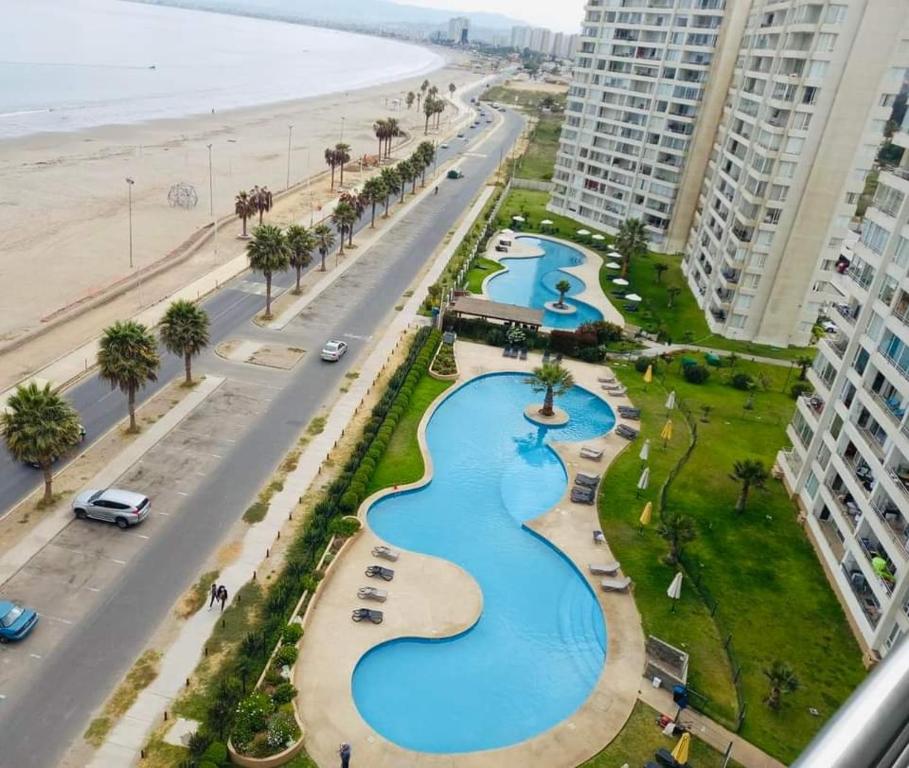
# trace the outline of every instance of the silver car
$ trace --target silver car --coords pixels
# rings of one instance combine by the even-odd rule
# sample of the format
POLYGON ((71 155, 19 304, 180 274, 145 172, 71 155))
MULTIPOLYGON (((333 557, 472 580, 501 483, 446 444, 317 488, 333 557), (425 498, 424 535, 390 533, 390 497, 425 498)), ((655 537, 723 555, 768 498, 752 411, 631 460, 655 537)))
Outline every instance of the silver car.
POLYGON ((331 340, 326 342, 321 351, 321 360, 336 362, 346 353, 348 346, 345 342, 338 340, 331 340))
POLYGON ((141 522, 148 516, 150 509, 150 499, 142 494, 125 490, 111 488, 100 490, 87 490, 78 495, 73 502, 72 507, 76 518, 80 519, 91 518, 116 523, 122 530, 141 522))

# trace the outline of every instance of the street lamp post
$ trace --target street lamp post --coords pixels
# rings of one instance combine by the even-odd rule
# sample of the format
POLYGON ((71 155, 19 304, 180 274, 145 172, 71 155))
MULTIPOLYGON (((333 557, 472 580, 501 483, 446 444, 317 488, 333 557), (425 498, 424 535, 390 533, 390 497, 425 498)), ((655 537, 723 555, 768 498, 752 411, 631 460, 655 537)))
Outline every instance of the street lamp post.
POLYGON ((132 207, 131 190, 135 180, 128 176, 125 180, 128 186, 128 212, 129 228, 129 265, 131 270, 134 266, 133 253, 133 238, 132 215, 132 207))
POLYGON ((212 154, 213 144, 207 144, 209 164, 210 208, 210 215, 214 220, 213 197, 213 177, 212 154))
POLYGON ((294 126, 293 124, 289 124, 288 129, 288 141, 287 164, 286 189, 290 189, 291 158, 292 134, 294 126))

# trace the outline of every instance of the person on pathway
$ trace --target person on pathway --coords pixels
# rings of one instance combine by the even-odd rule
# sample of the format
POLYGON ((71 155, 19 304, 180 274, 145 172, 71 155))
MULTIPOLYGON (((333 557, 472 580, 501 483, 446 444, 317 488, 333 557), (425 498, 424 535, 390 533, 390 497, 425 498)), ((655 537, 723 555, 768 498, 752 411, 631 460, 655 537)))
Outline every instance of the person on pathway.
POLYGON ((434 190, 434 194, 437 195, 439 190, 439 188, 437 185, 434 190))
POLYGON ((213 582, 210 589, 210 598, 209 609, 211 609, 214 603, 218 599, 219 593, 219 587, 217 583, 213 582))
POLYGON ((350 744, 346 743, 342 743, 339 748, 339 755, 341 759, 341 768, 349 768, 350 764, 351 750, 350 744))
POLYGON ((222 584, 218 589, 218 597, 220 601, 221 605, 221 610, 223 613, 228 597, 228 592, 227 588, 222 584))

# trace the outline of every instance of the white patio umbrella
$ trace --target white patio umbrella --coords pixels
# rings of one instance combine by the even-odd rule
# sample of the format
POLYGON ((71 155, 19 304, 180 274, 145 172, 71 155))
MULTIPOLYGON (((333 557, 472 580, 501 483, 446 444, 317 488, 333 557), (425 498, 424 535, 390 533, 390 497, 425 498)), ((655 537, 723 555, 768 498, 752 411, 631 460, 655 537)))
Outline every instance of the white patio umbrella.
POLYGON ((676 400, 676 393, 673 389, 668 396, 665 403, 665 408, 668 410, 673 410, 675 406, 676 400))
POLYGON ((583 229, 581 229, 576 232, 580 236, 587 236, 591 234, 589 230, 583 229))
POLYGON ((591 239, 597 241, 601 241, 606 240, 604 236, 600 234, 594 234, 591 239))
POLYGON ((519 215, 513 215, 512 220, 516 222, 523 223, 525 220, 525 218, 519 215))
POLYGON ((616 251, 616 247, 612 244, 611 243, 607 245, 607 248, 612 251, 616 251))
POLYGON ((605 265, 607 269, 611 269, 615 270, 617 269, 621 269, 621 265, 613 261, 614 262, 609 262, 605 265))
POLYGON ((620 252, 613 250, 612 254, 611 252, 611 257, 614 258, 618 259, 622 259, 624 258, 622 254, 620 252))
POLYGON ((639 454, 639 458, 645 462, 649 459, 650 444, 650 440, 646 438, 639 454))
POLYGON ((672 613, 675 610, 676 602, 680 599, 683 576, 682 572, 677 572, 667 590, 667 595, 672 601, 672 613))
POLYGON ((649 467, 645 467, 640 476, 637 486, 638 496, 640 495, 640 491, 646 490, 648 486, 649 482, 649 478, 650 472, 649 467))
POLYGON ((638 302, 642 301, 642 298, 639 294, 632 293, 625 296, 625 299, 632 302, 638 302))
POLYGON ((629 282, 623 278, 617 278, 612 280, 612 283, 619 286, 628 286, 629 282))
POLYGON ((541 225, 552 225, 554 221, 547 219, 545 219, 540 222, 541 225))

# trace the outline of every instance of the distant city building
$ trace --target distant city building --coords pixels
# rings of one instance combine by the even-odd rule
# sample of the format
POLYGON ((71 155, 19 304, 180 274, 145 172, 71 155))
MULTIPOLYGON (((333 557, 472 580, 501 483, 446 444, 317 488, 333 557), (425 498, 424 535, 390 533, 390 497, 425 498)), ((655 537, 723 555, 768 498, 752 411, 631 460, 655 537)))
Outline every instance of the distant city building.
POLYGON ((527 49, 548 56, 554 56, 560 58, 571 58, 574 54, 578 44, 579 34, 554 33, 549 29, 524 26, 516 26, 511 28, 511 46, 519 50, 527 49))
POLYGON ((449 40, 459 45, 465 45, 469 43, 469 36, 470 20, 465 17, 456 17, 449 20, 448 34, 449 40))
POLYGON ((780 453, 779 462, 787 488, 797 499, 818 554, 865 649, 884 656, 909 629, 909 117, 893 136, 893 144, 904 149, 900 165, 881 170, 874 197, 861 225, 861 235, 847 256, 838 259, 831 283, 838 293, 828 312, 835 327, 820 344, 807 380, 813 390, 798 398, 797 411, 786 432, 794 447, 780 453))
POLYGON ((576 52, 579 35, 559 32, 554 34, 552 44, 552 55, 557 58, 564 59, 569 59, 573 58, 576 52))

